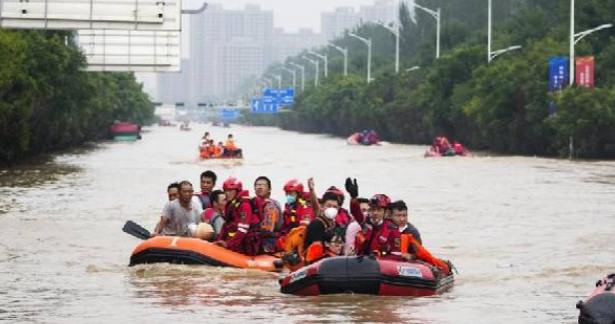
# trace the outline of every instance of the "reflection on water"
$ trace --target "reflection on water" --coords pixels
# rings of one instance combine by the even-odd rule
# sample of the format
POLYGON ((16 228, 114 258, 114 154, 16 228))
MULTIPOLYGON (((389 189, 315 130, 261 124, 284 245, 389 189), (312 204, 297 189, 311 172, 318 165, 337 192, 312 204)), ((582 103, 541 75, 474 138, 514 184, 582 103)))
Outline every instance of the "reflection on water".
POLYGON ((375 147, 348 146, 344 139, 282 131, 272 128, 209 128, 214 140, 223 139, 231 131, 246 154, 244 160, 199 160, 196 146, 206 126, 195 124, 193 132, 181 132, 174 128, 152 128, 138 142, 106 142, 83 151, 60 154, 51 160, 0 170, 0 320, 31 322, 112 322, 163 323, 204 321, 287 323, 291 322, 432 323, 575 323, 575 303, 589 292, 596 280, 612 270, 612 230, 615 226, 615 204, 611 201, 615 190, 615 162, 579 162, 534 158, 495 156, 431 159, 423 159, 424 147, 392 144, 375 147), (166 198, 165 189, 169 182, 186 179, 198 186, 198 175, 209 167, 218 174, 219 184, 228 176, 238 176, 249 190, 255 177, 265 174, 272 179, 274 198, 283 199, 282 184, 289 179, 315 177, 319 193, 332 184, 341 187, 346 176, 358 177, 362 197, 383 191, 395 199, 404 199, 410 207, 410 221, 420 229, 425 245, 437 255, 453 261, 459 271, 453 291, 433 298, 400 298, 352 295, 339 295, 302 298, 280 294, 276 274, 201 266, 151 265, 128 267, 130 253, 139 241, 120 230, 127 218, 153 229, 166 198))
POLYGON ((80 171, 80 168, 72 165, 62 164, 49 161, 44 163, 28 164, 21 165, 7 169, 0 169, 0 187, 5 188, 29 188, 42 185, 50 182, 54 182, 63 176, 80 171))

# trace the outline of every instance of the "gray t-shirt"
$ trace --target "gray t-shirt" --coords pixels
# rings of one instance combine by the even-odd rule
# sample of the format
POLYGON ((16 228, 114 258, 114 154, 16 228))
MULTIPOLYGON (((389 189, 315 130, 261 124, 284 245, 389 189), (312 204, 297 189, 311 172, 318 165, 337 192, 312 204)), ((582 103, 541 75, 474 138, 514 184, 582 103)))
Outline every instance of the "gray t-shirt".
POLYGON ((216 210, 216 213, 212 219, 212 224, 211 224, 214 230, 215 234, 216 238, 220 232, 221 232, 222 228, 225 223, 224 217, 219 213, 216 210))
POLYGON ((180 205, 179 198, 165 204, 162 216, 164 218, 168 218, 169 221, 162 231, 163 235, 192 236, 188 226, 191 224, 196 224, 200 223, 200 216, 202 212, 201 204, 197 201, 191 199, 191 209, 186 209, 180 205))

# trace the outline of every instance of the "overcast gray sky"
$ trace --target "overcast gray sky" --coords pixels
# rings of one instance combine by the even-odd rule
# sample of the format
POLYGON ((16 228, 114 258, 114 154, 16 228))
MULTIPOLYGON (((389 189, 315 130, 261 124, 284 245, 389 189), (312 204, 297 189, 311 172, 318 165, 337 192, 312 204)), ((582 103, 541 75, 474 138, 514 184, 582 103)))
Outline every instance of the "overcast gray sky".
MULTIPOLYGON (((375 0, 208 0, 205 2, 216 3, 221 3, 226 9, 242 8, 247 4, 255 4, 260 5, 262 9, 274 10, 274 23, 275 27, 281 27, 288 31, 296 31, 300 28, 307 27, 316 31, 320 31, 320 13, 332 11, 337 7, 344 6, 352 6, 358 8, 360 5, 373 4, 375 0)), ((183 5, 184 8, 191 7, 189 8, 197 7, 203 1, 199 0, 186 0, 183 5)))

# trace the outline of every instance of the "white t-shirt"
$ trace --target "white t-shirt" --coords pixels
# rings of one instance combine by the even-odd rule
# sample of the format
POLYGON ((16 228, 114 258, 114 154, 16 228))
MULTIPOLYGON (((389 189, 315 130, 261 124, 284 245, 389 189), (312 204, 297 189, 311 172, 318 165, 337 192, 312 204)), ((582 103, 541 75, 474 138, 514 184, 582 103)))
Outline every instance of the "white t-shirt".
POLYGON ((362 230, 361 226, 357 221, 353 221, 347 227, 345 235, 344 252, 345 255, 353 255, 357 253, 354 250, 354 254, 350 252, 355 248, 355 243, 356 235, 362 230))

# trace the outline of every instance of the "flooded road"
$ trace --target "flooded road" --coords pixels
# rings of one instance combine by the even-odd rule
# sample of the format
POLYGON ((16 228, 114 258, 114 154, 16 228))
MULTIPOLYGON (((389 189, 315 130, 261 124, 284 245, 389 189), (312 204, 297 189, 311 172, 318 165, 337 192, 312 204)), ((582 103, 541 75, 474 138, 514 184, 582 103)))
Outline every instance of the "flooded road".
POLYGON ((58 155, 53 160, 0 171, 0 321, 47 323, 90 323, 257 322, 280 323, 302 322, 511 323, 576 323, 575 303, 591 290, 595 281, 613 270, 615 214, 615 162, 585 162, 521 157, 423 158, 425 147, 391 144, 378 147, 349 147, 343 139, 281 131, 277 129, 240 127, 226 128, 193 125, 193 131, 181 132, 175 128, 149 128, 141 141, 130 143, 104 143, 84 150, 58 155), (237 176, 251 189, 254 178, 265 174, 273 180, 274 198, 281 199, 283 182, 293 177, 304 180, 314 175, 319 193, 332 184, 342 188, 345 176, 357 177, 362 197, 383 191, 394 199, 404 199, 410 207, 410 221, 420 229, 425 246, 442 258, 451 259, 459 270, 454 289, 439 297, 413 299, 350 295, 303 298, 279 294, 276 274, 199 266, 155 265, 128 267, 129 257, 138 240, 120 231, 125 221, 131 219, 152 230, 166 200, 166 187, 170 182, 187 179, 198 187, 198 175, 208 168, 219 174, 219 184, 230 175, 237 176), (213 132, 214 139, 221 140, 231 131, 244 151, 245 161, 198 161, 196 147, 205 129, 213 132))

